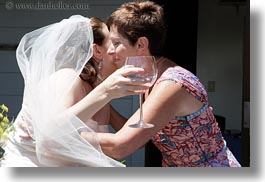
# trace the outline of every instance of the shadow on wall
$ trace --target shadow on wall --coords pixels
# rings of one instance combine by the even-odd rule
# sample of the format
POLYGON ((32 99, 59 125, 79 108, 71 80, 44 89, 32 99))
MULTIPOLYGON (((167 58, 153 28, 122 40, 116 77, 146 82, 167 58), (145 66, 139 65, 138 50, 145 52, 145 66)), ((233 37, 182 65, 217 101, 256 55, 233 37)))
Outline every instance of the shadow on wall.
POLYGON ((226 141, 228 147, 234 155, 239 162, 241 161, 241 152, 242 154, 241 147, 241 141, 242 135, 241 137, 241 132, 235 131, 226 130, 225 125, 226 127, 226 118, 222 116, 218 115, 215 115, 215 117, 217 121, 218 125, 220 128, 224 138, 226 141))

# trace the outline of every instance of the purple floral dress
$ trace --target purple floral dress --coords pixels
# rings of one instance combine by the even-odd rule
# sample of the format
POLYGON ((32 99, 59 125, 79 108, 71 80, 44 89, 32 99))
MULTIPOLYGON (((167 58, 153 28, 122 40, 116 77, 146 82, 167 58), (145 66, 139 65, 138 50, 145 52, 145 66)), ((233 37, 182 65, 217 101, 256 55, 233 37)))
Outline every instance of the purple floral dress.
POLYGON ((211 108, 208 104, 207 94, 204 87, 200 82, 198 78, 190 72, 180 67, 174 67, 166 70, 155 84, 159 84, 165 81, 173 83, 183 88, 204 104, 200 110, 184 117, 175 117, 161 130, 152 138, 153 143, 158 147, 162 154, 163 159, 162 164, 163 167, 239 167, 241 166, 228 148, 219 128, 211 108))

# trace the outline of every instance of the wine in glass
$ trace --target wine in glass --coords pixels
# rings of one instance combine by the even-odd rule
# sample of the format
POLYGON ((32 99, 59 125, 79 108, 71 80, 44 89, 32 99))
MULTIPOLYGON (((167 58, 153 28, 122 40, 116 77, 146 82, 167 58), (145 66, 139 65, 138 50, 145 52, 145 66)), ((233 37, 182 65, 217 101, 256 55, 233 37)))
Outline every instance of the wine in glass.
MULTIPOLYGON (((144 84, 150 87, 153 85, 156 80, 157 76, 157 70, 156 61, 154 56, 129 56, 131 57, 127 57, 126 60, 125 65, 132 65, 135 67, 139 67, 144 69, 144 72, 140 74, 134 75, 129 75, 128 77, 134 82, 141 83, 139 84, 144 84)), ((154 126, 153 124, 149 124, 144 122, 143 117, 143 107, 142 109, 143 94, 139 94, 140 108, 140 118, 138 122, 134 124, 129 125, 130 127, 135 128, 150 128, 154 126)))

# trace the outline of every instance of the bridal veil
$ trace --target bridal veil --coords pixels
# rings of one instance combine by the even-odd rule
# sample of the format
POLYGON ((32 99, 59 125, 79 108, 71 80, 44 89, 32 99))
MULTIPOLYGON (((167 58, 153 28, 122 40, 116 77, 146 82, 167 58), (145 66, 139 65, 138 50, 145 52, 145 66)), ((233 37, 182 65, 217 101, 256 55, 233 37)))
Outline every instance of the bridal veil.
POLYGON ((28 131, 34 140, 37 157, 40 163, 46 166, 75 166, 106 167, 110 166, 123 167, 124 165, 117 161, 110 158, 102 152, 95 132, 77 117, 64 108, 62 102, 78 77, 82 70, 85 64, 93 54, 92 48, 93 38, 93 34, 89 19, 79 15, 74 15, 69 18, 36 30, 25 35, 22 39, 17 49, 17 58, 18 64, 24 79, 25 87, 22 108, 19 114, 31 119, 25 119, 28 131), (91 142, 86 142, 79 134, 79 130, 86 130, 91 132, 91 142), (69 70, 69 74, 65 74, 62 76, 58 76, 61 70, 69 70))

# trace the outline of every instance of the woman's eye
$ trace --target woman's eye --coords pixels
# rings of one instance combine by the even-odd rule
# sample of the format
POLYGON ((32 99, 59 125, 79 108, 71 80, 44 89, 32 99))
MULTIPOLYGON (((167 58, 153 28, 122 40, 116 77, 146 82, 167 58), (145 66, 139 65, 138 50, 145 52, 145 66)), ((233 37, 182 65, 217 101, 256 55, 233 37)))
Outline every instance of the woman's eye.
POLYGON ((114 42, 113 44, 116 48, 119 44, 119 42, 114 42))

